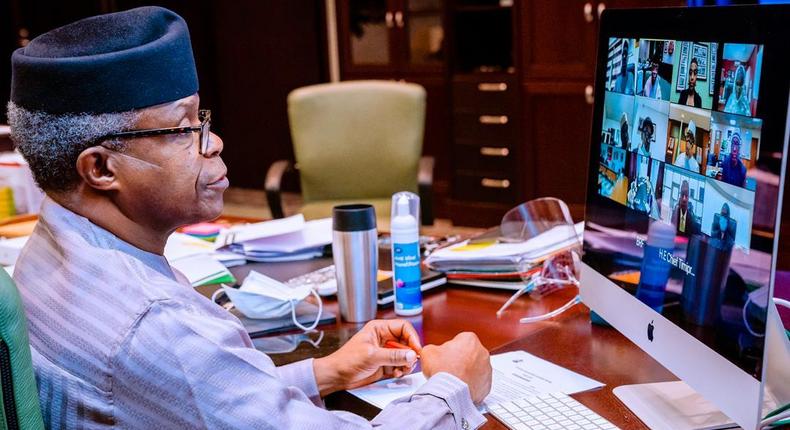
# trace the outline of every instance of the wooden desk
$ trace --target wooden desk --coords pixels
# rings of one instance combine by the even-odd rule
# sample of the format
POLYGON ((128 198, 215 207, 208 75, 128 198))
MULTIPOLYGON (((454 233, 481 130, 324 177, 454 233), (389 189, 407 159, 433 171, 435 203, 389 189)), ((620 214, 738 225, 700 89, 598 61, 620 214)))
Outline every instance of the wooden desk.
MULTIPOLYGON (((464 330, 475 332, 489 351, 496 353, 521 349, 565 367, 605 383, 605 388, 572 396, 623 429, 642 429, 646 428, 611 392, 618 385, 676 380, 672 374, 614 329, 591 325, 587 308, 580 304, 551 321, 529 324, 519 324, 518 319, 526 315, 538 315, 554 309, 565 303, 575 295, 575 290, 559 291, 538 302, 526 297, 520 299, 498 320, 495 313, 511 292, 450 285, 427 293, 424 299, 424 311, 422 315, 409 318, 421 335, 424 344, 445 342, 464 330)), ((338 320, 335 324, 318 327, 326 333, 320 349, 304 344, 291 354, 270 356, 279 365, 309 357, 325 356, 335 350, 361 326, 338 320)), ((301 262, 266 264, 252 264, 232 269, 238 279, 243 279, 250 270, 257 270, 281 281, 331 264, 331 258, 301 262)), ((330 409, 343 409, 371 418, 378 413, 378 409, 342 391, 328 397, 325 402, 330 409)), ((339 315, 337 300, 325 298, 324 307, 339 315)), ((500 423, 491 416, 483 429, 505 429, 500 423)), ((378 311, 378 318, 395 318, 392 308, 378 311)), ((213 287, 199 287, 204 294, 210 294, 213 287)))

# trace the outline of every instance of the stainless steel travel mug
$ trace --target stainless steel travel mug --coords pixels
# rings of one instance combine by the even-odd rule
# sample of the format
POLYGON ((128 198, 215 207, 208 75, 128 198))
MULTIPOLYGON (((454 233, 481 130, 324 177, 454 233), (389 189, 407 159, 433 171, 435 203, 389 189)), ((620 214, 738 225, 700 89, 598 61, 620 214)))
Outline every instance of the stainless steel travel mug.
POLYGON ((354 204, 333 207, 333 252, 338 290, 337 294, 341 315, 346 322, 364 322, 374 319, 376 315, 378 255, 376 219, 374 206, 364 204, 354 204))

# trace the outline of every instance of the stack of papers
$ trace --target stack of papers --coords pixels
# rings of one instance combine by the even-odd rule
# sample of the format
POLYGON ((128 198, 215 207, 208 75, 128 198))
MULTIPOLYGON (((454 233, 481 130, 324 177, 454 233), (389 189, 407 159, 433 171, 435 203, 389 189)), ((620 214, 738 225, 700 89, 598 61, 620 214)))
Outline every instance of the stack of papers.
POLYGON ((329 218, 305 222, 301 214, 293 217, 245 226, 247 230, 240 229, 227 235, 225 241, 232 241, 227 246, 220 249, 244 256, 249 261, 263 262, 292 261, 315 258, 324 255, 325 248, 332 244, 332 219, 329 218), (277 223, 273 229, 270 223, 277 223))
POLYGON ((208 284, 231 283, 235 283, 236 280, 224 265, 208 254, 197 254, 178 259, 170 262, 171 266, 179 271, 187 278, 191 285, 195 287, 208 284))
MULTIPOLYGON (((491 391, 482 404, 487 407, 512 400, 544 394, 557 393, 572 394, 603 387, 605 384, 574 372, 523 351, 516 351, 490 356, 493 371, 493 377, 491 391)), ((421 371, 398 379, 382 380, 367 386, 351 390, 350 393, 382 410, 393 401, 401 397, 413 395, 427 380, 421 371)))
POLYGON ((425 262, 432 270, 446 273, 450 281, 456 284, 512 289, 519 289, 523 284, 522 278, 530 276, 532 271, 537 270, 547 258, 561 251, 581 246, 580 239, 584 224, 579 223, 574 226, 557 226, 530 239, 520 242, 508 242, 492 238, 490 240, 470 239, 436 251, 427 258, 425 262))
POLYGON ((191 285, 196 287, 202 285, 222 283, 234 283, 235 279, 225 265, 211 243, 182 233, 173 233, 168 239, 163 254, 170 264, 187 278, 191 285))

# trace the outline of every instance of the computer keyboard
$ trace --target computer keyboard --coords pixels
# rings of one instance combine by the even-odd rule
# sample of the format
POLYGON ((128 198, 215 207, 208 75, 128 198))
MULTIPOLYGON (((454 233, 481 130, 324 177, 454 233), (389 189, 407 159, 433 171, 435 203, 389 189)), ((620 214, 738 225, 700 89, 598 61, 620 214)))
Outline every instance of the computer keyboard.
POLYGON ((515 430, 573 430, 618 429, 618 428, 569 396, 561 393, 554 393, 515 400, 487 407, 490 413, 510 429, 515 430))

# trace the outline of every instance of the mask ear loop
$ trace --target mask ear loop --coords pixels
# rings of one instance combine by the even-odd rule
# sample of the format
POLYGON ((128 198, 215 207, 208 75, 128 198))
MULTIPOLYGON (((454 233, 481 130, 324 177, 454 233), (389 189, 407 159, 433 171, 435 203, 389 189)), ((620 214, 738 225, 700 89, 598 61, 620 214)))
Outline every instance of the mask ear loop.
MULTIPOLYGON (((227 285, 223 284, 220 284, 222 288, 218 288, 212 295, 210 299, 211 301, 219 306, 219 305, 216 300, 219 296, 220 294, 224 293, 224 288, 227 288, 227 285)), ((229 300, 225 305, 221 306, 227 310, 229 310, 235 307, 235 303, 234 305, 233 302, 229 300)))
POLYGON ((324 337, 324 332, 323 330, 319 332, 319 336, 318 339, 314 340, 310 339, 308 334, 307 342, 311 344, 314 348, 319 348, 320 344, 322 341, 324 337))
POLYGON ((292 309, 292 320, 295 326, 307 332, 313 330, 318 324, 320 320, 322 313, 322 301, 320 296, 315 289, 310 289, 311 292, 317 300, 319 309, 315 320, 311 326, 307 327, 298 322, 296 315, 296 305, 299 301, 293 300, 290 301, 292 309))

